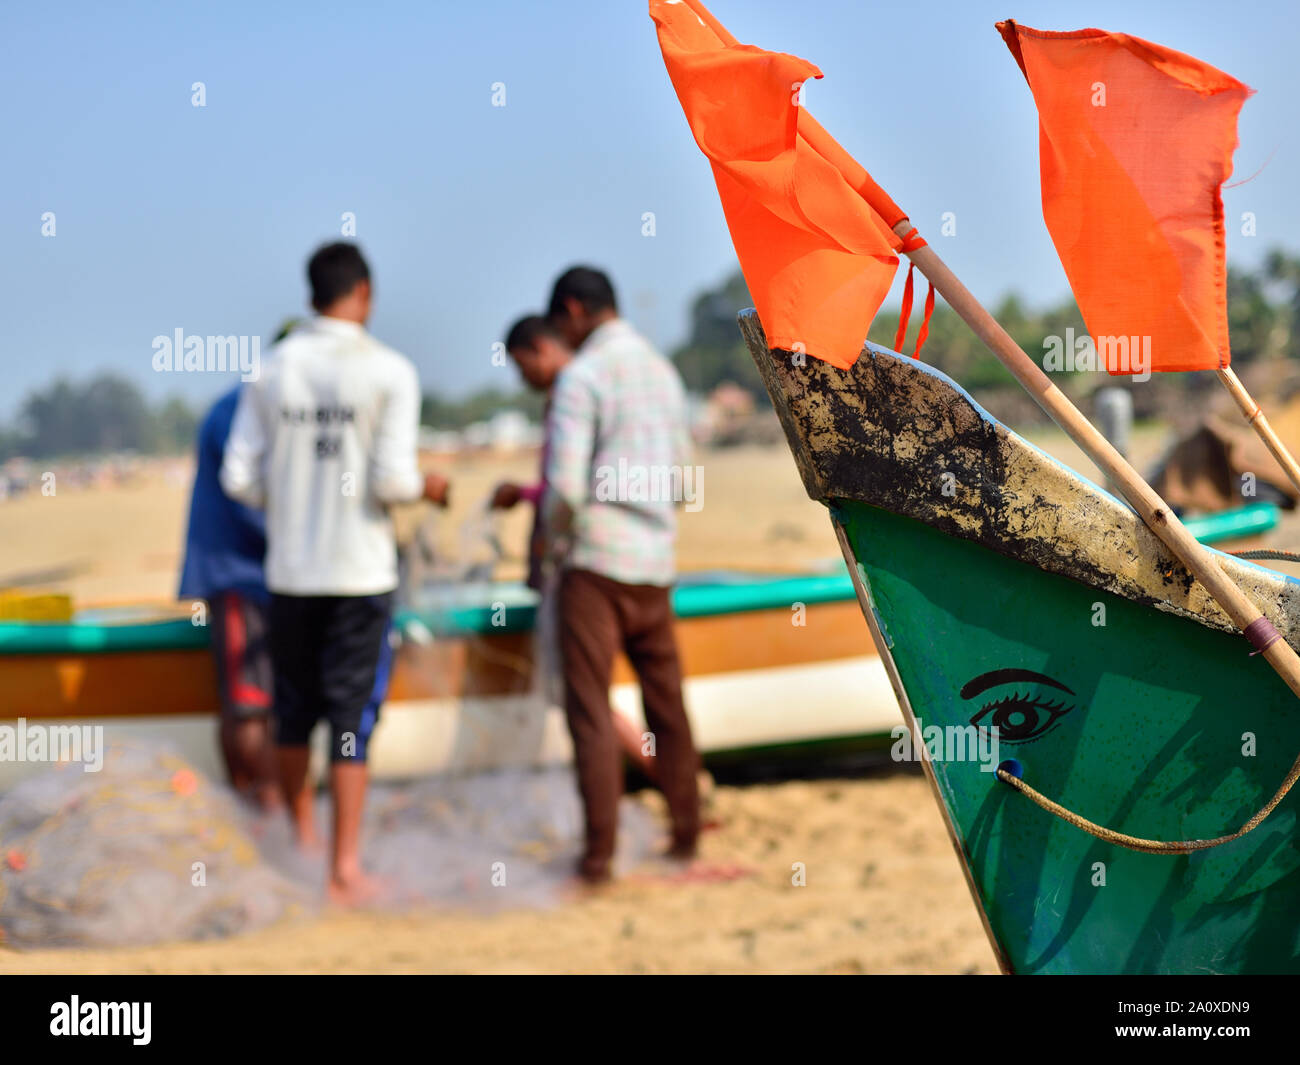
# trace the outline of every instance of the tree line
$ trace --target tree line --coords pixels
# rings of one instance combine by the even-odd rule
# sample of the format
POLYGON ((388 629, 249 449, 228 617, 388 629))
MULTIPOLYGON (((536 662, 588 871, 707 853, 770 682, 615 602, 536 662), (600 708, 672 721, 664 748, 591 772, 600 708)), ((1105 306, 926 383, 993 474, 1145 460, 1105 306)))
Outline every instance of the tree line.
POLYGON ((198 417, 188 404, 176 397, 151 405, 136 385, 120 375, 105 373, 80 383, 61 378, 46 388, 32 392, 24 400, 12 425, 0 427, 0 460, 18 456, 35 458, 87 456, 95 454, 133 452, 146 454, 175 453, 193 446, 198 417))
MULTIPOLYGON (((1300 257, 1273 249, 1256 270, 1231 268, 1228 272, 1228 311, 1233 363, 1240 367, 1267 360, 1300 359, 1300 257)), ((689 337, 672 355, 689 389, 705 393, 724 382, 735 382, 766 402, 766 391, 736 327, 736 311, 753 305, 742 276, 737 270, 719 285, 701 292, 692 303, 689 337)), ((1009 373, 950 308, 938 297, 922 357, 984 400, 992 392, 1016 392, 1009 373)), ((990 308, 995 318, 1030 356, 1041 361, 1045 339, 1073 329, 1077 337, 1087 332, 1073 296, 1038 310, 1028 308, 1019 296, 1011 293, 990 308)), ((1155 388, 1138 390, 1139 415, 1159 413, 1151 407, 1167 404, 1181 392, 1210 387, 1204 374, 1161 374, 1155 388)), ((892 349, 899 322, 898 309, 883 310, 872 323, 869 340, 892 349)), ((917 275, 913 310, 903 350, 911 354, 921 319, 926 282, 917 275)), ((1065 391, 1081 394, 1105 382, 1105 375, 1083 373, 1061 382, 1065 391)), ((1032 403, 1016 407, 1029 421, 1039 416, 1032 403)))
MULTIPOLYGON (((202 412, 178 397, 151 403, 131 380, 110 372, 79 382, 63 378, 26 396, 10 425, 0 425, 0 462, 17 455, 35 458, 87 456, 106 453, 179 454, 192 449, 202 412)), ((1274 249, 1256 270, 1228 270, 1228 313, 1234 366, 1300 359, 1300 257, 1274 249)), ((688 338, 671 356, 690 391, 705 394, 723 382, 735 382, 766 402, 765 388, 736 328, 736 313, 752 304, 743 277, 737 269, 719 285, 702 291, 692 302, 688 338)), ((955 379, 1009 421, 1036 419, 1038 410, 1019 395, 1006 370, 941 299, 937 301, 923 358, 955 379), (994 394, 1020 403, 1010 409, 989 399, 994 394)), ((506 408, 521 410, 537 421, 541 417, 542 399, 526 391, 485 388, 459 399, 425 393, 421 423, 441 429, 459 430, 506 408)), ((1034 311, 1010 293, 992 308, 995 317, 1029 355, 1041 359, 1046 337, 1087 331, 1073 297, 1034 311)), ((1139 414, 1154 414, 1189 391, 1210 387, 1196 374, 1165 375, 1153 387, 1135 391, 1139 414)), ((870 340, 892 348, 899 319, 898 310, 884 310, 871 326, 870 340)), ((1103 375, 1081 373, 1061 382, 1066 391, 1078 394, 1094 389, 1103 375)), ((920 321, 925 282, 920 278, 904 351, 911 352, 920 321)))
MULTIPOLYGON (((175 396, 152 404, 135 383, 119 374, 105 373, 80 382, 62 378, 27 395, 10 425, 0 425, 0 462, 19 456, 35 459, 85 457, 104 454, 178 455, 194 449, 199 422, 206 412, 206 405, 196 407, 175 396)), ((422 400, 421 424, 456 431, 506 408, 521 410, 537 421, 541 415, 541 399, 528 393, 488 388, 462 398, 450 399, 427 393, 422 400)))

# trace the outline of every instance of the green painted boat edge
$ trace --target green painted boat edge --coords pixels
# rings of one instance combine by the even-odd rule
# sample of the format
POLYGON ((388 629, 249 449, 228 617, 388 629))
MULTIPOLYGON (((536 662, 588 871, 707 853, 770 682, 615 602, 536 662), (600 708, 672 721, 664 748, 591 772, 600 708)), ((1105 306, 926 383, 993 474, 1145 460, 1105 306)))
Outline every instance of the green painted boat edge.
POLYGON ((789 607, 794 601, 810 605, 835 602, 848 602, 854 599, 852 583, 846 570, 830 574, 804 575, 733 584, 678 585, 673 590, 673 605, 678 618, 702 617, 789 607))
POLYGON ((179 651, 205 648, 209 642, 206 626, 195 625, 186 617, 152 622, 134 622, 119 625, 64 623, 22 622, 0 622, 0 662, 4 655, 35 654, 67 655, 159 651, 179 651))
POLYGON ((1262 534, 1275 529, 1280 519, 1280 507, 1275 503, 1263 501, 1211 514, 1189 516, 1182 519, 1185 526, 1201 543, 1210 544, 1262 534))
MULTIPOLYGON (((21 622, 0 622, 0 657, 7 654, 84 654, 192 650, 208 646, 207 629, 185 617, 159 621, 104 624, 21 622)), ((847 571, 833 573, 678 585, 673 590, 674 609, 678 618, 698 618, 788 607, 796 601, 809 605, 853 601, 854 591, 847 571)), ((526 632, 535 626, 536 604, 532 602, 509 605, 503 600, 499 607, 492 604, 456 607, 444 611, 404 610, 397 613, 394 623, 400 628, 417 624, 437 636, 448 637, 526 632)), ((517 599, 518 586, 508 585, 513 598, 517 599)))

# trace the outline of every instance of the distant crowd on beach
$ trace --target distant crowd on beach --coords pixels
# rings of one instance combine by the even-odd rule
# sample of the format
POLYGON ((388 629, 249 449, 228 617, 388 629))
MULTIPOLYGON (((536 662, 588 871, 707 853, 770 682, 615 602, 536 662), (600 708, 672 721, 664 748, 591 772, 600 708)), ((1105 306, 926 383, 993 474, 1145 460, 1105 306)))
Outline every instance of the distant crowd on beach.
MULTIPOLYGON (((391 616, 399 576, 391 505, 419 500, 446 506, 456 470, 422 474, 417 459, 421 389, 415 365, 366 331, 373 298, 372 270, 355 244, 334 242, 318 249, 306 265, 314 314, 284 331, 264 357, 258 375, 219 398, 202 421, 179 595, 209 603, 209 627, 221 702, 220 745, 233 787, 266 810, 287 812, 302 850, 320 851, 309 768, 308 737, 322 720, 330 731, 328 893, 335 903, 358 904, 375 897, 380 888, 361 866, 361 827, 367 788, 367 749, 385 697, 393 654, 391 616)), ((614 285, 600 269, 575 265, 555 279, 546 309, 521 316, 505 333, 504 345, 524 382, 546 397, 541 469, 532 484, 503 483, 492 493, 493 508, 533 507, 527 579, 556 618, 564 703, 586 829, 575 874, 587 885, 610 880, 626 755, 664 793, 670 821, 669 857, 689 865, 695 858, 700 827, 697 754, 684 705, 670 591, 675 579, 676 502, 659 494, 609 492, 604 470, 686 470, 690 450, 685 391, 676 369, 620 315, 614 285), (610 708, 609 691, 615 656, 625 653, 641 684, 648 738, 610 708)))

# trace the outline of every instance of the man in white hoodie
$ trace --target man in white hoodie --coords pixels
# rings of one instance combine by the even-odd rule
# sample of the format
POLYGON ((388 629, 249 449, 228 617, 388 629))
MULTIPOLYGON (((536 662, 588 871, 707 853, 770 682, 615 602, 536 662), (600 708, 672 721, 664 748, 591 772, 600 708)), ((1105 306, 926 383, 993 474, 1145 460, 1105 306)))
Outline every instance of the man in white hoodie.
POLYGON ((332 901, 352 905, 373 896, 377 887, 360 866, 360 828, 367 784, 366 748, 376 714, 367 709, 388 628, 392 594, 398 584, 396 546, 388 504, 425 498, 445 506, 448 484, 439 474, 421 475, 416 458, 421 397, 416 369, 405 357, 378 342, 363 328, 371 310, 371 280, 367 264, 356 246, 339 242, 319 248, 307 266, 316 315, 273 348, 258 379, 243 389, 224 453, 220 480, 228 496, 267 511, 266 583, 272 594, 269 627, 280 782, 301 847, 318 848, 308 770, 308 737, 320 719, 330 722, 333 823, 329 892, 332 901))

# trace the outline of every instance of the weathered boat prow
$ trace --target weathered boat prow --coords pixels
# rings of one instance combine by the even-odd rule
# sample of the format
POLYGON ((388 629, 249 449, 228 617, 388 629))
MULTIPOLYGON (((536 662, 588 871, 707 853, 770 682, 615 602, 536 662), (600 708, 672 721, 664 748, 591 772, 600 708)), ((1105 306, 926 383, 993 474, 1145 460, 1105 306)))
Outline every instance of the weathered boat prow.
MULTIPOLYGON (((1295 844, 1297 798, 1290 794, 1260 827, 1233 842, 1185 856, 1144 853, 1101 840, 1045 811, 997 779, 995 767, 1013 760, 1026 782, 1082 817, 1130 835, 1159 840, 1209 839, 1234 831, 1273 794, 1300 748, 1300 719, 1293 695, 1181 565, 1129 507, 1006 429, 945 375, 915 360, 868 344, 849 371, 794 352, 769 349, 756 314, 746 312, 740 326, 775 404, 809 495, 829 507, 874 639, 934 786, 977 904, 1004 969, 1016 972, 1286 972, 1300 970, 1293 914, 1300 903, 1300 851, 1295 844)), ((1294 647, 1300 634, 1300 581, 1221 553, 1216 559, 1294 647)))
MULTIPOLYGON (((1128 505, 1055 460, 1000 423, 951 378, 924 363, 869 343, 852 369, 846 372, 806 355, 768 349, 756 312, 742 313, 739 323, 780 417, 808 494, 815 500, 854 499, 921 521, 939 530, 1131 600, 1190 617, 1225 631, 1236 632, 1229 618, 1128 505)), ((1220 555, 1220 563, 1294 645, 1300 622, 1300 582, 1230 555, 1220 555)))

